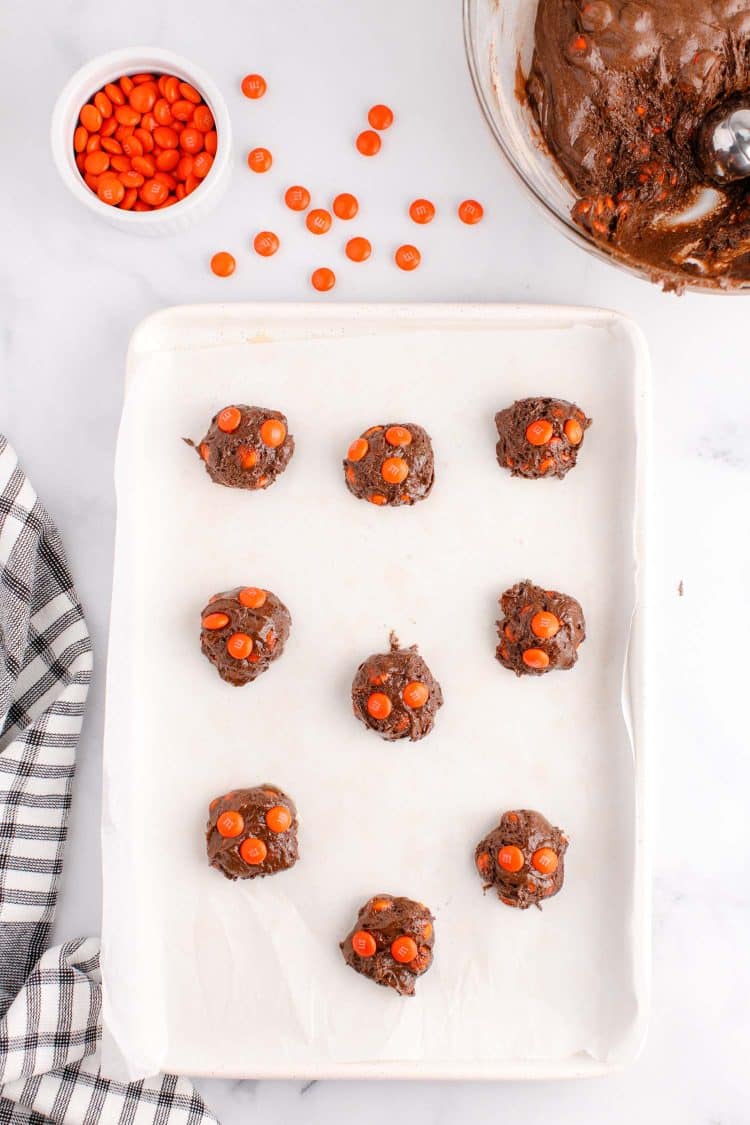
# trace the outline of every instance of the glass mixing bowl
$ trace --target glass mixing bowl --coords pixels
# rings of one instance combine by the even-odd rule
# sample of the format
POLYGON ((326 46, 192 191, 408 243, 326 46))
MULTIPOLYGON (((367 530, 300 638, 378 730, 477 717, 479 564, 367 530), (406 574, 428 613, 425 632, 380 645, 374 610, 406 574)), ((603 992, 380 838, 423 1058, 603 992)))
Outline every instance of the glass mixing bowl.
MULTIPOLYGON (((595 256, 644 279, 653 280, 647 270, 625 259, 605 243, 595 242, 573 222, 570 213, 576 197, 559 167, 546 149, 535 120, 524 98, 519 97, 519 85, 529 70, 533 51, 537 0, 463 0, 464 34, 468 64, 477 97, 489 127, 510 165, 537 201, 545 215, 573 242, 595 256)), ((667 278, 676 288, 715 293, 750 293, 750 285, 722 289, 680 272, 675 272, 667 278)))

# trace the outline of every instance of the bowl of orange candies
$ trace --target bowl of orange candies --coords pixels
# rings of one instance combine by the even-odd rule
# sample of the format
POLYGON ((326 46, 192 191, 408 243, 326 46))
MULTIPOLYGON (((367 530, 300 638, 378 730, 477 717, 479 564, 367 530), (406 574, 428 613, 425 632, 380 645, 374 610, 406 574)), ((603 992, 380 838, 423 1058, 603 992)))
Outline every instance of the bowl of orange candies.
POLYGON ((173 234, 207 213, 216 203, 226 186, 231 172, 231 126, 225 101, 210 77, 192 62, 160 48, 132 48, 111 52, 89 62, 71 78, 60 95, 53 114, 51 138, 54 162, 67 186, 78 200, 108 222, 141 234, 173 234))

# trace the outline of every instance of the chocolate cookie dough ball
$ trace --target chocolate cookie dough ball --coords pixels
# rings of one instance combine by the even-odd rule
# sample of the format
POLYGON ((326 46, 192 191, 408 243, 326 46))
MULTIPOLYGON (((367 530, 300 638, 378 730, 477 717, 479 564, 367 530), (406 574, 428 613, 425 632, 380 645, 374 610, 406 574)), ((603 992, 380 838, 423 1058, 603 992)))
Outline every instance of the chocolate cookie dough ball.
POLYGON ((379 506, 393 506, 410 505, 426 498, 430 493, 434 480, 434 458, 430 437, 422 427, 412 423, 379 425, 371 427, 352 443, 343 462, 347 487, 353 495, 379 506))
POLYGON ((553 827, 541 813, 530 810, 519 810, 504 813, 499 825, 477 845, 475 852, 475 865, 484 882, 484 890, 494 887, 500 900, 507 905, 524 909, 534 905, 541 909, 541 900, 552 897, 561 889, 564 879, 564 857, 569 841, 559 828, 553 827))
POLYGON ((495 421, 498 433, 496 452, 499 466, 509 469, 512 475, 532 479, 555 476, 561 479, 575 466, 579 450, 583 442, 585 430, 591 425, 591 420, 574 404, 566 401, 544 397, 521 399, 495 415, 495 421))
POLYGON ((243 404, 226 406, 214 416, 207 433, 197 447, 197 452, 205 464, 206 470, 214 482, 228 487, 258 490, 268 488, 286 468, 294 452, 294 440, 288 432, 287 419, 281 412, 243 404))
POLYGON ((281 789, 268 783, 260 786, 235 790, 210 802, 206 833, 207 853, 210 866, 214 867, 230 880, 255 878, 275 874, 294 866, 299 856, 297 837, 298 824, 295 804, 281 789))
POLYGON ((235 686, 241 686, 254 680, 269 668, 271 663, 281 656, 290 631, 291 619, 289 611, 276 595, 269 591, 254 587, 239 587, 230 591, 214 595, 201 613, 201 650, 216 668, 221 678, 235 686))
POLYGON ((358 668, 352 686, 352 703, 355 716, 386 740, 393 741, 405 738, 416 741, 428 735, 433 728, 436 714, 443 703, 441 688, 415 646, 405 649, 400 648, 397 637, 391 633, 389 652, 370 656, 358 668))
POLYGON ((497 623, 499 641, 496 651, 498 662, 518 675, 540 675, 556 669, 568 670, 576 663, 578 646, 585 640, 585 621, 580 604, 571 596, 552 590, 546 590, 526 580, 513 586, 502 595, 499 603, 503 616, 497 623))
POLYGON ((355 927, 340 945, 346 963, 356 971, 368 977, 380 985, 394 989, 400 995, 414 996, 416 978, 428 970, 432 962, 434 939, 433 915, 423 904, 404 897, 377 895, 366 903, 359 911, 355 927))

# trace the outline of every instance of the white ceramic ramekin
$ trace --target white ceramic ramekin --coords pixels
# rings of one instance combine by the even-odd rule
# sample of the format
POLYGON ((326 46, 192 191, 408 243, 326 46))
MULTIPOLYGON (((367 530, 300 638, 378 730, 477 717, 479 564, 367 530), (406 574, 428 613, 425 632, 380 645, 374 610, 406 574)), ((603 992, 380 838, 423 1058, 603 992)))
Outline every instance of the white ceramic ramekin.
POLYGON ((51 142, 54 161, 65 184, 76 198, 93 213, 122 230, 147 236, 177 233, 208 213, 216 204, 226 187, 231 173, 231 124, 225 100, 210 77, 195 64, 165 49, 154 47, 134 47, 113 51, 89 61, 70 78, 58 98, 52 115, 51 142), (102 87, 124 75, 144 72, 170 73, 190 83, 202 94, 214 117, 217 134, 217 149, 211 169, 200 186, 186 198, 165 209, 146 212, 123 211, 102 202, 84 181, 75 163, 73 136, 81 107, 102 87))

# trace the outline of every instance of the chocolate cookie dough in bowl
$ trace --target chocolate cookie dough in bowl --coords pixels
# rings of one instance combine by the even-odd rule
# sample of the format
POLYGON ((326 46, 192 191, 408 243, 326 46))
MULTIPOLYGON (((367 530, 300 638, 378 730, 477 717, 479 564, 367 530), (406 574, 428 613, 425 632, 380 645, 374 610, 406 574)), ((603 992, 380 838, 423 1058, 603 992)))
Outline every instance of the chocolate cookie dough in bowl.
POLYGON ((750 0, 538 0, 464 0, 466 48, 477 95, 491 130, 510 163, 543 208, 572 240, 594 253, 673 290, 694 288, 737 293, 750 287, 750 179, 719 187, 707 173, 699 151, 704 120, 738 96, 750 104, 750 0))

